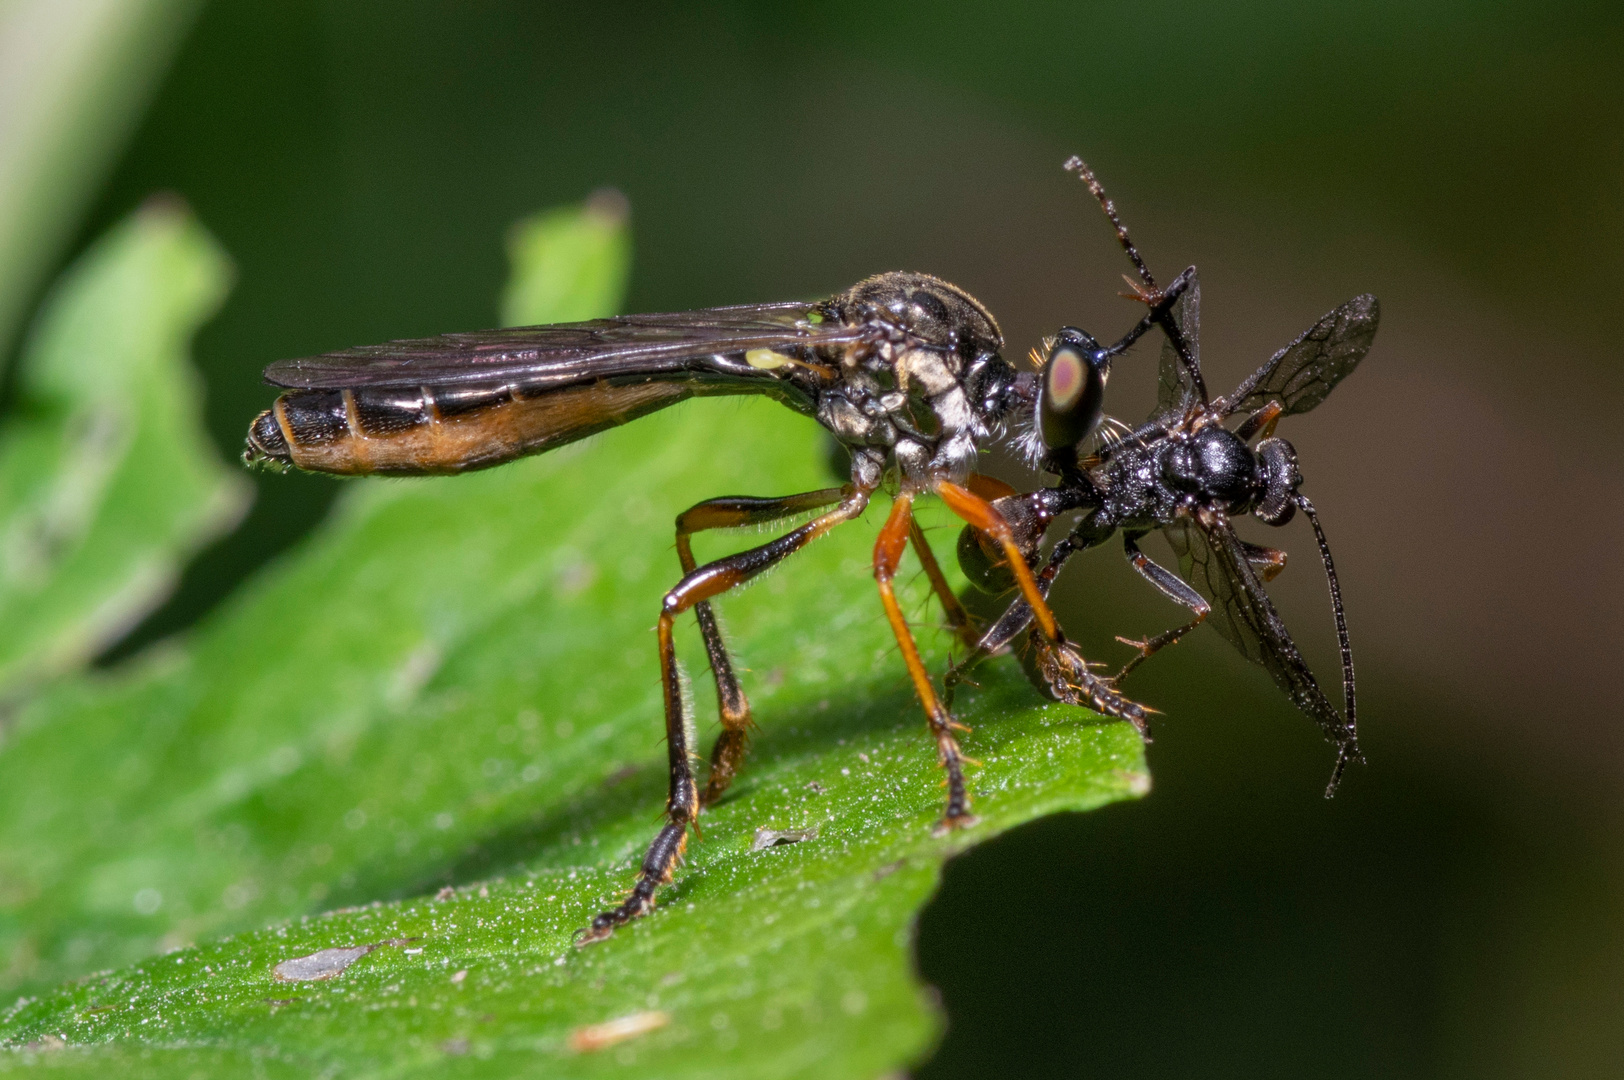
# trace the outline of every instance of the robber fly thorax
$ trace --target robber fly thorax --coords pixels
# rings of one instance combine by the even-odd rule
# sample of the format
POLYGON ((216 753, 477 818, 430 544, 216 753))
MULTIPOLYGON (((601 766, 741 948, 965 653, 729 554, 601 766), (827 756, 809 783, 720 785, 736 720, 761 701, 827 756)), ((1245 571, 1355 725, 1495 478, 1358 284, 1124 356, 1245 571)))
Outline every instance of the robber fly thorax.
MULTIPOLYGON (((975 474, 977 456, 1011 418, 1031 414, 1039 397, 1036 379, 1002 359, 1003 336, 989 311, 962 289, 927 274, 895 272, 874 276, 823 302, 751 305, 459 334, 366 347, 272 364, 265 379, 285 392, 250 425, 246 461, 340 474, 441 474, 483 468, 558 447, 695 396, 759 393, 817 420, 851 453, 850 481, 841 487, 775 497, 729 496, 704 501, 676 517, 676 546, 684 576, 664 596, 657 626, 670 776, 664 825, 649 848, 629 899, 594 919, 579 941, 595 941, 652 909, 657 888, 669 881, 700 811, 726 791, 743 759, 753 718, 710 603, 865 510, 875 493, 890 487, 893 503, 874 548, 873 567, 882 605, 923 710, 948 789, 942 831, 974 824, 955 722, 925 667, 892 585, 905 551, 912 546, 953 626, 968 647, 979 639, 912 515, 915 498, 934 493, 1003 555, 1037 630, 1054 649, 1069 649, 1007 522, 989 500, 1008 491, 975 474), (692 730, 674 646, 674 619, 694 610, 717 689, 721 726, 703 788, 696 774, 692 730), (699 566, 690 539, 698 532, 782 521, 810 514, 814 517, 770 542, 699 566)), ((1142 722, 1144 710, 1102 682, 1078 697, 1104 713, 1142 722)), ((1122 352, 1152 328, 1178 296, 1172 287, 1107 354, 1122 352)))

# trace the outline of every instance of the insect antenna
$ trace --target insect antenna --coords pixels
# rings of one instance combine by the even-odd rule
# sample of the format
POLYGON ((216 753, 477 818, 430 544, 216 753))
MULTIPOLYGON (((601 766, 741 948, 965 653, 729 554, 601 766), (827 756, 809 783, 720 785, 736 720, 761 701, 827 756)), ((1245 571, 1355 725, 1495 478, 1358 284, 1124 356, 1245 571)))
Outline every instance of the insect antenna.
POLYGON ((1350 640, 1346 625, 1344 607, 1328 542, 1313 506, 1308 498, 1298 493, 1294 501, 1308 518, 1315 534, 1325 570, 1333 606, 1334 617, 1343 671, 1345 702, 1346 739, 1338 742, 1338 757, 1325 795, 1329 798, 1334 794, 1346 767, 1350 762, 1363 760, 1357 744, 1355 680, 1350 640))
POLYGON ((1154 296, 1149 298, 1151 303, 1161 293, 1147 266, 1134 245, 1113 204, 1087 164, 1079 156, 1073 156, 1064 163, 1065 170, 1077 173, 1097 200, 1113 226, 1120 244, 1136 268, 1144 284, 1154 296))

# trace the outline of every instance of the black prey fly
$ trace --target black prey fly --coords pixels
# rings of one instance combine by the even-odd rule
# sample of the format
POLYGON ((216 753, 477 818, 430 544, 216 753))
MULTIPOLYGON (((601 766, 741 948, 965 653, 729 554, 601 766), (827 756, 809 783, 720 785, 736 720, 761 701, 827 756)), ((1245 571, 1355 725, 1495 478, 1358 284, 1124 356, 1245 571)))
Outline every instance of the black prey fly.
MULTIPOLYGON (((1038 672, 1056 697, 1079 704, 1091 703, 1101 684, 1113 690, 1141 662, 1208 620, 1248 659, 1262 666, 1298 708, 1316 722, 1338 753, 1326 794, 1333 794, 1348 763, 1359 759, 1354 672, 1342 598, 1326 537, 1313 504, 1302 492, 1296 450, 1273 432, 1280 418, 1313 410, 1352 371, 1370 348, 1380 319, 1377 298, 1362 294, 1326 314, 1224 397, 1210 397, 1199 363, 1199 286, 1193 267, 1179 276, 1176 302, 1163 303, 1173 290, 1160 290, 1086 164, 1068 161, 1100 200, 1139 276, 1133 297, 1151 304, 1152 318, 1164 332, 1156 409, 1136 430, 1102 424, 1104 385, 1114 354, 1083 331, 1065 327, 1036 358, 1041 364, 1035 422, 1022 440, 1031 464, 1060 478, 1053 487, 994 500, 1046 597, 1055 576, 1072 556, 1121 532, 1126 556, 1141 576, 1193 615, 1189 622, 1135 645, 1139 654, 1112 678, 1097 677, 1075 651, 1048 638, 1034 641, 1038 672), (1249 513, 1271 526, 1283 526, 1301 510, 1314 532, 1327 578, 1342 666, 1344 708, 1339 712, 1320 689, 1263 586, 1285 567, 1286 553, 1240 540, 1231 519, 1249 513), (1138 541, 1153 530, 1163 531, 1179 561, 1178 575, 1147 558, 1138 541), (1080 510, 1080 520, 1039 565, 1042 535, 1053 519, 1080 510), (1097 452, 1083 457, 1082 445, 1092 438, 1100 443, 1097 452)), ((960 563, 973 583, 993 592, 1008 587, 1002 546, 989 547, 985 536, 967 528, 959 543, 960 563)), ((1029 604, 1018 597, 980 640, 972 656, 948 675, 949 694, 969 664, 1006 646, 1034 623, 1029 604)), ((1144 733, 1144 716, 1128 716, 1144 733)))

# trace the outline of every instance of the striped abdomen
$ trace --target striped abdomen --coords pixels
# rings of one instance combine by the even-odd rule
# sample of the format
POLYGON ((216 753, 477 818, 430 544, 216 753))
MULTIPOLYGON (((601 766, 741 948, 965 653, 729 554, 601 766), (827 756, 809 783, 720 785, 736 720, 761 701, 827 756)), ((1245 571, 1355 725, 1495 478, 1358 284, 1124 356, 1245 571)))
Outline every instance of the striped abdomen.
POLYGON ((527 398, 522 388, 507 385, 288 391, 256 419, 249 430, 245 461, 278 462, 309 470, 343 474, 428 474, 461 472, 496 465, 524 455, 545 451, 652 412, 692 395, 694 387, 673 382, 647 382, 624 385, 593 383, 539 392, 527 398))

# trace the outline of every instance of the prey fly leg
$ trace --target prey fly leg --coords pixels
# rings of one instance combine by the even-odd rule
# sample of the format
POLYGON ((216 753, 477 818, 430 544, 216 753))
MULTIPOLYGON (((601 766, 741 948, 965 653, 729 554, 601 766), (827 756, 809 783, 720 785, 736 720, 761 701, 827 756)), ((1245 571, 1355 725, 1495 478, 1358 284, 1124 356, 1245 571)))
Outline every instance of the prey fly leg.
POLYGON ((1165 596, 1196 613, 1193 620, 1143 641, 1134 641, 1119 636, 1118 640, 1137 649, 1139 653, 1124 665, 1112 678, 1112 682, 1118 684, 1138 666, 1161 649, 1175 643, 1206 620, 1211 611, 1211 605, 1185 581, 1148 558, 1139 547, 1135 535, 1125 534, 1123 538, 1126 555, 1134 569, 1165 596))

